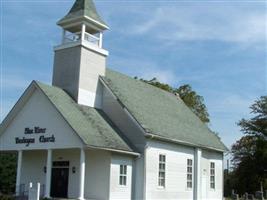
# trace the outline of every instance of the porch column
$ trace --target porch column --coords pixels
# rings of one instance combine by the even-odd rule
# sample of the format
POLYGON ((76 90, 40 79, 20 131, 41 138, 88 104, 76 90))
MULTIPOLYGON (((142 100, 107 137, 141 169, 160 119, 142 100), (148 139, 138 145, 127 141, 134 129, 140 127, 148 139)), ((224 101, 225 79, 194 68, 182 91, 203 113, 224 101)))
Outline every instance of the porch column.
POLYGON ((17 196, 20 195, 20 183, 21 175, 22 159, 22 150, 19 150, 18 153, 17 169, 16 184, 16 194, 17 196))
POLYGON ((48 149, 47 153, 47 157, 46 172, 46 177, 45 192, 45 196, 46 198, 50 198, 51 181, 51 177, 52 165, 52 150, 50 149, 48 149))
POLYGON ((200 200, 201 198, 201 177, 202 175, 201 166, 202 150, 198 148, 195 148, 194 165, 194 199, 196 200, 200 200))
POLYGON ((80 185, 79 198, 80 200, 84 200, 84 190, 85 174, 85 153, 84 149, 81 149, 80 154, 80 182, 79 187, 80 185))

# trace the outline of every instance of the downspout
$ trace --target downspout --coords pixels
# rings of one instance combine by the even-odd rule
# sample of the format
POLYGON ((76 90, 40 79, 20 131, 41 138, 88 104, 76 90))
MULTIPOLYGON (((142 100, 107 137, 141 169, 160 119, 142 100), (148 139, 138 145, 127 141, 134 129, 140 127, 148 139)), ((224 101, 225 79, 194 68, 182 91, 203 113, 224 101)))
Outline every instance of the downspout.
POLYGON ((147 157, 147 153, 148 145, 146 144, 144 151, 144 179, 143 184, 144 182, 143 189, 143 200, 146 200, 146 162, 147 158, 145 157, 147 157))
POLYGON ((112 157, 112 153, 113 152, 109 153, 109 178, 108 189, 108 193, 107 197, 108 195, 108 200, 110 200, 110 195, 111 191, 110 193, 111 189, 111 171, 112 157))
POLYGON ((222 200, 224 199, 224 153, 222 153, 222 200))
MULTIPOLYGON (((149 149, 149 145, 146 143, 144 150, 144 179, 143 183, 144 181, 143 190, 143 200, 146 200, 146 178, 147 178, 146 176, 147 162, 146 163, 147 159, 147 150, 149 149)), ((152 139, 155 137, 152 135, 148 135, 148 139, 152 139)))
POLYGON ((135 158, 133 159, 133 163, 132 178, 132 183, 131 194, 131 198, 132 200, 136 199, 136 189, 137 191, 136 186, 136 177, 137 171, 136 173, 137 169, 137 163, 136 165, 137 160, 141 158, 141 154, 140 154, 135 158))
POLYGON ((193 190, 194 200, 198 200, 202 199, 201 194, 201 184, 202 177, 201 179, 202 174, 201 167, 202 151, 200 148, 195 148, 194 157, 194 188, 193 190))

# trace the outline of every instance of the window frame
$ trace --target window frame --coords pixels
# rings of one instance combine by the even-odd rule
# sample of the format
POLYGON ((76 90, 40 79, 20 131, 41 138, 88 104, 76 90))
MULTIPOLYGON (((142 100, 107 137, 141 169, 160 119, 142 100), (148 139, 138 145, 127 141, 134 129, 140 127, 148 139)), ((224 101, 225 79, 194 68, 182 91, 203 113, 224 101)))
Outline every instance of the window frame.
POLYGON ((190 190, 193 188, 193 159, 189 158, 187 160, 186 176, 186 187, 189 191, 190 190), (192 178, 189 178, 190 177, 192 178))
POLYGON ((166 155, 164 154, 159 154, 158 167, 158 188, 165 188, 166 186, 166 155))
POLYGON ((215 174, 216 170, 215 169, 215 162, 210 162, 210 189, 215 190, 216 186, 215 181, 215 174))
POLYGON ((120 164, 119 171, 119 185, 122 186, 127 186, 127 173, 128 169, 126 168, 128 168, 126 164, 120 164))

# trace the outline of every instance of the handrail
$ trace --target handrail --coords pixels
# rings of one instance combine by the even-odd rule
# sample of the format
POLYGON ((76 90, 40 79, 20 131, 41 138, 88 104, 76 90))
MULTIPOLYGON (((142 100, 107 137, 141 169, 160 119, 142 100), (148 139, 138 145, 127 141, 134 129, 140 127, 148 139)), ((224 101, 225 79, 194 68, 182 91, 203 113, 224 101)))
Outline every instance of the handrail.
POLYGON ((63 43, 67 43, 77 41, 79 41, 81 37, 81 33, 79 32, 75 33, 65 34, 63 39, 63 43))
POLYGON ((97 37, 89 33, 85 32, 84 39, 84 40, 89 42, 95 45, 99 46, 100 42, 100 38, 97 37))
POLYGON ((99 38, 94 35, 93 35, 89 33, 85 32, 85 35, 91 36, 89 37, 96 39, 94 40, 99 40, 99 38))
POLYGON ((86 41, 98 46, 100 45, 100 38, 87 32, 85 32, 83 37, 82 37, 82 33, 80 32, 75 32, 77 33, 73 33, 65 34, 63 40, 63 44, 69 43, 72 42, 81 41, 81 37, 86 41))

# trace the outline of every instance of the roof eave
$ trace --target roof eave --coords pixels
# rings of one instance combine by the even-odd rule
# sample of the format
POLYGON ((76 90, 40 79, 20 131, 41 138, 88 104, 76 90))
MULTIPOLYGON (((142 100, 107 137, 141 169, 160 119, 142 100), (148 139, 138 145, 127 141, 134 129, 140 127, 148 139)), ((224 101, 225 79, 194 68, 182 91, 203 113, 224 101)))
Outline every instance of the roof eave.
POLYGON ((99 28, 99 29, 103 31, 104 30, 108 30, 110 29, 107 25, 96 20, 90 17, 83 15, 81 16, 74 17, 70 18, 67 18, 65 17, 57 22, 57 25, 63 27, 63 28, 70 25, 71 24, 76 23, 80 21, 81 24, 84 19, 88 24, 88 22, 99 28))
POLYGON ((214 151, 225 152, 229 151, 227 147, 225 147, 225 149, 216 148, 208 146, 200 145, 199 145, 192 143, 180 140, 172 139, 165 137, 164 137, 150 133, 147 133, 145 136, 146 138, 151 139, 159 140, 165 142, 169 142, 177 144, 180 144, 188 146, 201 148, 204 149, 212 150, 214 151))
POLYGON ((133 151, 128 151, 119 149, 107 148, 103 147, 99 147, 88 145, 87 144, 87 148, 89 148, 108 151, 124 154, 126 154, 139 157, 140 155, 141 154, 133 151))

